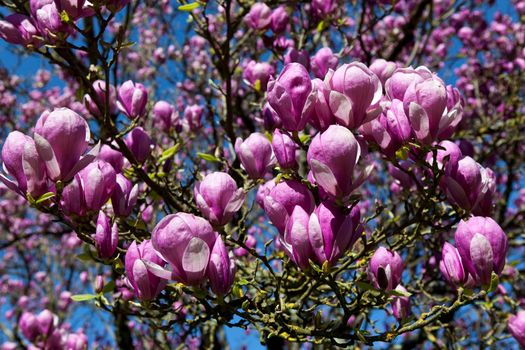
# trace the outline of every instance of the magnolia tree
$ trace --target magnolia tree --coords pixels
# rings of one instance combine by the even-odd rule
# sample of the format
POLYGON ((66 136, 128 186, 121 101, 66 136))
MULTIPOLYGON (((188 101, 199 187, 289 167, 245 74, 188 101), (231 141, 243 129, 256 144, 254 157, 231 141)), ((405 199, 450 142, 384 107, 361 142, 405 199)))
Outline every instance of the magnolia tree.
POLYGON ((0 73, 0 108, 3 167, 0 208, 0 349, 120 349, 227 348, 232 330, 239 328, 272 349, 352 347, 441 348, 515 348, 525 344, 525 281, 522 274, 525 224, 525 1, 359 0, 170 2, 115 0, 1 0, 2 69, 0 73))

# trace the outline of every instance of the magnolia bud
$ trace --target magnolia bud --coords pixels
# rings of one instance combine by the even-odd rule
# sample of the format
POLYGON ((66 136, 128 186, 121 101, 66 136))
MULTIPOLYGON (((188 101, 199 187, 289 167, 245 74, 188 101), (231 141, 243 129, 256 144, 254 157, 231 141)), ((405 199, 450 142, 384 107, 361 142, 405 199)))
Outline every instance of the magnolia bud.
POLYGON ((271 80, 268 84, 268 101, 270 105, 275 111, 282 122, 283 129, 290 131, 295 131, 302 130, 310 119, 313 112, 313 104, 315 100, 315 96, 313 93, 313 84, 305 67, 298 63, 288 63, 285 67, 277 79, 278 80, 271 80))
POLYGON ((85 214, 85 202, 84 198, 83 189, 81 183, 80 175, 78 173, 71 182, 63 189, 62 196, 60 204, 62 209, 66 215, 70 215, 74 214, 80 216, 85 214))
POLYGON ((152 233, 152 242, 153 246, 169 263, 172 268, 172 278, 180 282, 190 285, 195 285, 204 281, 206 277, 206 271, 213 248, 218 235, 213 229, 209 222, 202 218, 186 213, 177 213, 165 217, 157 224, 152 233))
POLYGON ((218 236, 211 252, 207 271, 207 275, 209 279, 212 290, 217 294, 226 294, 230 289, 232 287, 236 271, 235 261, 229 254, 223 242, 222 238, 218 236))
POLYGON ((266 29, 270 26, 272 19, 271 17, 272 13, 271 9, 264 3, 260 2, 255 2, 252 6, 248 14, 244 18, 246 25, 252 29, 257 30, 261 30, 266 29))
POLYGON ((45 163, 48 177, 53 181, 71 178, 74 174, 74 169, 83 153, 86 151, 90 137, 90 131, 87 122, 79 115, 75 112, 67 108, 59 108, 49 112, 44 112, 37 121, 34 131, 34 136, 36 147, 40 156, 45 163))
POLYGON ((36 38, 39 34, 37 29, 33 21, 30 17, 20 14, 15 14, 8 15, 4 20, 0 20, 0 37, 9 43, 14 44, 27 45, 32 44, 36 46, 40 46, 40 41, 36 38))
POLYGON ((284 250, 291 259, 302 269, 309 269, 309 260, 315 261, 315 254, 310 242, 308 235, 309 213, 300 206, 295 206, 289 218, 286 223, 286 227, 283 235, 280 236, 280 241, 284 250))
POLYGON ((134 208, 137 201, 138 193, 138 184, 133 185, 126 177, 121 174, 116 174, 116 183, 113 191, 111 196, 111 200, 114 214, 121 217, 125 217, 129 216, 132 212, 134 208))
POLYGON ((112 193, 116 183, 116 173, 112 166, 106 162, 101 160, 97 160, 91 163, 79 173, 86 209, 89 210, 98 211, 109 199, 112 193))
POLYGON ((243 72, 243 77, 254 87, 260 84, 259 87, 263 92, 266 91, 267 85, 270 78, 275 73, 273 66, 266 62, 256 62, 252 60, 248 63, 243 72))
POLYGON ((383 59, 377 59, 369 66, 370 70, 376 74, 380 80, 382 84, 386 84, 385 83, 392 75, 396 69, 398 65, 394 62, 390 62, 383 59))
POLYGON ((116 173, 121 173, 124 165, 124 157, 121 152, 114 149, 107 145, 103 145, 101 148, 97 158, 101 160, 105 161, 111 165, 114 169, 116 173))
POLYGON ((350 130, 342 126, 336 125, 332 125, 325 131, 316 135, 310 145, 307 154, 307 160, 316 182, 326 193, 334 197, 345 197, 351 194, 353 190, 361 184, 364 180, 364 176, 360 176, 355 182, 353 179, 354 169, 361 155, 361 148, 358 142, 350 130))
POLYGON ((359 207, 355 206, 349 214, 344 214, 342 210, 330 202, 322 202, 314 211, 311 215, 308 228, 308 236, 313 249, 317 258, 317 262, 321 265, 326 261, 333 265, 347 250, 351 249, 353 245, 359 237, 363 230, 360 224, 360 212, 359 207))
POLYGON ((332 50, 328 47, 324 47, 317 51, 315 55, 311 59, 311 68, 316 78, 323 79, 329 70, 330 69, 336 69, 338 62, 338 58, 333 54, 332 50))
POLYGON ((473 278, 477 285, 490 285, 492 272, 500 275, 504 267, 508 246, 507 237, 501 228, 493 219, 486 217, 473 217, 465 221, 459 223, 455 233, 455 240, 459 254, 466 269, 473 278))
POLYGON ((37 198, 48 190, 45 165, 39 156, 33 139, 17 131, 14 131, 9 134, 4 143, 2 150, 2 159, 4 163, 4 169, 15 179, 16 183, 0 174, 0 180, 8 187, 25 197, 27 191, 33 198, 37 198))
POLYGON ((28 340, 32 342, 37 338, 40 333, 40 329, 37 317, 33 314, 29 312, 23 312, 19 320, 18 325, 22 333, 28 340))
POLYGON ((299 148, 297 144, 293 140, 287 133, 281 133, 281 130, 276 129, 273 135, 272 141, 272 145, 275 156, 278 162, 280 167, 284 169, 288 168, 292 169, 298 167, 298 164, 296 158, 296 152, 299 148))
MULTIPOLYGON (((410 301, 409 297, 405 296, 395 296, 391 304, 392 308, 392 312, 395 318, 400 321, 407 318, 410 315, 411 311, 410 305, 410 301)), ((402 285, 398 285, 395 290, 403 293, 407 293, 407 291, 402 285)))
POLYGON ((300 206, 309 214, 315 209, 315 201, 313 196, 307 187, 301 183, 295 180, 284 180, 275 186, 265 198, 264 201, 264 208, 272 223, 277 228, 280 233, 283 233, 286 226, 286 223, 296 206, 300 206))
POLYGON ((240 208, 244 201, 245 195, 242 188, 238 188, 233 178, 226 173, 220 172, 215 172, 206 176, 201 183, 197 183, 194 189, 196 203, 204 217, 208 219, 213 225, 224 225, 230 221, 233 216, 240 208))
POLYGON ((460 256, 458 250, 454 246, 447 242, 443 245, 442 254, 442 258, 439 264, 439 268, 442 274, 447 281, 454 287, 458 287, 464 284, 467 280, 468 274, 465 270, 460 256))
POLYGON ((263 178, 273 165, 275 160, 274 159, 271 145, 268 139, 263 134, 255 132, 250 135, 244 142, 241 138, 237 138, 235 145, 235 150, 244 168, 250 177, 254 179, 263 178))
POLYGON ((146 106, 148 98, 148 93, 143 85, 139 83, 135 83, 130 80, 128 80, 121 85, 118 89, 118 97, 117 106, 128 118, 132 119, 144 116, 146 112, 146 106))
POLYGON ((381 112, 380 102, 382 95, 382 86, 378 77, 362 63, 355 62, 350 64, 345 64, 339 67, 335 72, 330 69, 325 78, 325 82, 330 91, 328 102, 331 110, 339 124, 352 129, 356 129, 363 124, 376 118, 381 112))
POLYGON ((361 130, 365 137, 369 140, 376 142, 384 153, 388 156, 393 156, 398 149, 412 137, 412 129, 407 116, 404 110, 402 101, 395 99, 390 104, 386 110, 377 118, 369 122, 362 125, 361 130))
POLYGON ((84 95, 84 100, 86 107, 92 115, 99 117, 103 115, 106 109, 108 114, 115 114, 117 110, 116 99, 116 95, 115 88, 111 85, 109 85, 109 92, 106 87, 106 82, 103 80, 98 80, 93 83, 93 89, 96 97, 96 101, 88 94, 84 95), (108 94, 108 101, 106 98, 106 94, 108 94))
POLYGON ((153 142, 148 134, 144 130, 142 127, 136 127, 126 136, 125 142, 127 146, 133 154, 136 159, 139 163, 143 163, 151 154, 153 147, 153 142))
POLYGON ((149 272, 143 260, 159 265, 164 265, 163 261, 157 254, 149 240, 145 240, 138 246, 135 241, 129 247, 125 257, 125 268, 128 279, 134 290, 138 298, 142 300, 151 300, 155 298, 165 286, 165 282, 160 278, 149 272))
POLYGON ((158 101, 153 108, 153 115, 157 123, 161 124, 164 131, 170 130, 173 125, 173 119, 174 107, 166 101, 158 101))
POLYGON ((112 257, 116 250, 118 243, 118 227, 116 223, 110 226, 110 221, 103 211, 100 211, 98 217, 96 227, 95 241, 95 245, 98 251, 99 256, 106 259, 112 257))
POLYGON ((369 263, 369 277, 372 283, 376 288, 386 290, 393 290, 400 283, 403 270, 403 262, 400 256, 397 252, 390 251, 383 247, 381 247, 376 250, 369 263))
POLYGON ((515 315, 511 315, 508 321, 508 329, 511 334, 516 340, 520 345, 525 347, 525 310, 521 310, 515 315))
POLYGON ((94 290, 97 294, 102 292, 104 287, 104 279, 102 275, 97 275, 95 279, 94 290))
POLYGON ((329 106, 329 100, 330 90, 325 83, 325 82, 317 78, 312 81, 314 88, 313 94, 315 94, 314 107, 314 112, 310 121, 313 126, 320 131, 325 131, 330 125, 336 124, 335 118, 329 106))
POLYGON ((278 7, 272 11, 271 20, 271 28, 274 33, 279 33, 283 32, 288 24, 290 19, 285 7, 284 6, 280 6, 278 7))

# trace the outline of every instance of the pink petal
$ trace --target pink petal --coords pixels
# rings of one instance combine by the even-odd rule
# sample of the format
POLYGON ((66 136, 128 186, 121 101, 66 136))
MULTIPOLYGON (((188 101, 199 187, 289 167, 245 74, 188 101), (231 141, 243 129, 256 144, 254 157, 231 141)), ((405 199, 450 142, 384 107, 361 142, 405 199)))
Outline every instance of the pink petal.
POLYGON ((429 119, 427 114, 423 107, 418 104, 412 102, 409 106, 409 118, 413 129, 415 133, 417 138, 422 141, 427 141, 429 137, 431 137, 430 133, 429 124, 429 119))
POLYGON ((48 141, 39 135, 35 133, 34 136, 35 145, 38 153, 40 157, 45 164, 47 170, 47 174, 51 180, 56 181, 60 179, 60 168, 57 160, 53 150, 51 146, 48 141))
POLYGON ((446 176, 444 179, 447 189, 447 193, 450 198, 460 207, 467 210, 471 209, 470 202, 466 193, 462 186, 452 178, 450 176, 446 176))
POLYGON ((331 260, 338 256, 344 252, 352 246, 359 236, 359 231, 355 229, 353 220, 351 215, 347 215, 344 220, 335 236, 335 240, 332 252, 329 258, 331 260))
POLYGON ((242 155, 241 159, 244 167, 247 173, 252 176, 257 177, 259 172, 256 159, 254 155, 248 146, 244 144, 240 144, 240 154, 242 155))
POLYGON ((491 274, 493 270, 493 266, 494 258, 492 248, 488 239, 484 236, 476 232, 470 243, 470 255, 472 263, 480 280, 482 284, 486 284, 490 283, 491 278, 491 274))
POLYGON ((133 278, 138 289, 137 294, 139 294, 141 298, 149 299, 151 296, 150 283, 149 279, 148 270, 145 264, 142 260, 138 259, 133 263, 133 278))
POLYGON ((286 210, 283 205, 276 201, 272 197, 268 196, 264 198, 264 208, 267 214, 274 226, 275 226, 282 232, 284 229, 289 216, 286 210))
POLYGON ((324 239, 322 234, 322 230, 317 216, 314 212, 310 217, 308 231, 308 237, 311 245, 319 261, 324 262, 328 259, 325 253, 325 248, 324 239))
POLYGON ((188 279, 188 283, 195 283, 200 281, 205 274, 209 259, 210 255, 210 250, 208 244, 203 240, 197 237, 193 237, 189 242, 183 254, 182 259, 182 267, 188 279))
POLYGON ((354 123, 353 118, 352 104, 350 99, 341 93, 337 91, 331 90, 329 96, 329 105, 332 112, 338 121, 343 125, 349 127, 355 127, 354 123))
POLYGON ((88 165, 95 160, 99 153, 101 148, 101 145, 100 140, 90 151, 80 158, 80 159, 73 167, 67 175, 65 176, 64 181, 68 181, 72 179, 77 173, 83 169, 88 165))
POLYGON ((0 181, 6 185, 9 189, 18 193, 22 196, 25 197, 25 195, 18 187, 17 183, 13 181, 4 175, 5 174, 0 173, 0 181))
POLYGON ((226 214, 233 213, 237 212, 242 206, 245 198, 245 194, 243 190, 244 189, 239 189, 237 190, 236 190, 228 203, 225 208, 225 212, 226 214))
POLYGON ((381 106, 380 105, 376 105, 378 106, 367 108, 366 116, 363 122, 364 123, 371 121, 375 119, 380 115, 383 110, 381 106))
POLYGON ((211 221, 217 221, 217 218, 202 196, 201 194, 196 192, 195 200, 197 205, 203 216, 211 221))
POLYGON ((315 159, 311 159, 310 165, 313 175, 318 185, 324 189, 328 193, 334 196, 337 196, 338 192, 337 180, 331 170, 328 166, 320 162, 315 159))
POLYGON ((352 185, 352 189, 356 189, 357 188, 363 184, 365 180, 369 177, 372 171, 374 170, 375 166, 374 164, 371 164, 367 166, 366 165, 365 169, 360 172, 359 173, 357 177, 353 182, 352 185))
POLYGON ((170 280, 172 276, 172 272, 153 262, 147 260, 141 259, 141 260, 146 267, 149 272, 158 277, 163 279, 170 280))

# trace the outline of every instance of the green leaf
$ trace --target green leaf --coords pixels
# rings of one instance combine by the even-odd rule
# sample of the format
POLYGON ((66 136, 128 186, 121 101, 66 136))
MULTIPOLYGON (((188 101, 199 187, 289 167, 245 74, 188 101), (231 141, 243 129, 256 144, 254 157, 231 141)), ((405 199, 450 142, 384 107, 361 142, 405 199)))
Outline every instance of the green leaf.
POLYGON ((318 273, 322 274, 323 272, 323 271, 315 262, 310 259, 309 260, 309 264, 312 269, 318 273))
POLYGON ((178 143, 173 146, 163 151, 160 158, 159 157, 159 162, 163 162, 168 159, 175 155, 175 154, 180 148, 180 144, 178 143))
POLYGON ((121 259, 117 259, 115 262, 114 267, 115 265, 115 269, 119 270, 124 268, 124 265, 121 259))
POLYGON ((125 168, 123 171, 124 176, 129 179, 130 178, 134 177, 135 175, 135 170, 134 172, 133 168, 125 168))
POLYGON ((300 136, 299 134, 299 139, 303 144, 308 142, 310 140, 311 136, 306 134, 301 134, 300 136))
POLYGON ((196 287, 191 288, 193 289, 194 296, 200 299, 202 299, 206 297, 207 296, 207 292, 201 288, 200 288, 196 286, 196 287))
POLYGON ((243 292, 242 288, 239 287, 239 285, 234 285, 232 289, 232 294, 238 298, 242 298, 243 296, 243 292))
POLYGON ((102 294, 107 293, 113 291, 115 287, 115 282, 113 281, 111 281, 105 285, 104 286, 102 292, 101 292, 102 294))
POLYGON ((388 294, 401 297, 410 297, 412 294, 408 292, 404 292, 399 290, 394 290, 396 289, 389 291, 388 294))
POLYGON ((409 150, 406 146, 404 146, 401 148, 395 153, 397 158, 404 160, 406 160, 408 158, 408 154, 409 150))
POLYGON ((76 256, 76 258, 80 260, 85 262, 92 261, 93 261, 92 257, 87 251, 76 256))
POLYGON ((321 21, 317 26, 317 32, 319 32, 319 33, 323 31, 327 26, 325 22, 323 21, 321 21))
MULTIPOLYGON (((466 296, 471 296, 475 293, 474 292, 473 290, 468 288, 464 288, 463 293, 466 296)), ((459 293, 459 288, 458 291, 459 293)))
POLYGON ((200 158, 208 161, 215 162, 220 162, 220 160, 216 157, 210 154, 209 154, 198 152, 197 155, 200 158))
POLYGON ((119 47, 119 49, 121 49, 131 47, 135 45, 135 42, 129 41, 131 42, 126 42, 121 44, 119 47))
POLYGON ((322 270, 324 273, 328 273, 330 270, 330 266, 328 261, 325 261, 322 265, 322 270))
POLYGON ((71 299, 74 301, 80 302, 81 301, 86 301, 91 300, 97 297, 95 296, 97 295, 89 294, 77 294, 79 295, 75 295, 71 296, 71 299))
MULTIPOLYGON (((103 305, 110 305, 110 304, 106 297, 102 295, 99 298, 99 300, 103 305)), ((96 302, 97 304, 98 302, 98 301, 96 302)), ((99 306, 98 304, 97 306, 99 306)))
POLYGON ((237 283, 238 285, 243 286, 250 284, 250 282, 248 280, 244 279, 240 279, 237 283))
POLYGON ((368 333, 366 331, 354 330, 355 334, 360 341, 364 343, 368 342, 367 341, 364 335, 364 334, 368 333))
POLYGON ((193 2, 195 3, 191 3, 179 6, 178 9, 178 10, 183 11, 191 11, 199 7, 201 5, 197 2, 193 2))
POLYGON ((147 224, 146 226, 145 222, 140 219, 131 219, 126 221, 128 225, 129 225, 139 230, 146 230, 147 228, 147 224))
POLYGON ((438 344, 438 339, 430 332, 425 331, 425 333, 427 337, 432 343, 437 344, 438 344))
POLYGON ((82 85, 81 87, 80 85, 78 89, 76 89, 75 96, 76 96, 78 100, 82 100, 84 95, 85 95, 85 92, 83 88, 82 89, 82 85))
POLYGON ((51 192, 47 192, 38 198, 35 203, 38 204, 39 204, 49 199, 54 197, 55 195, 55 193, 51 192))
POLYGON ((371 290, 376 290, 376 288, 370 284, 363 282, 358 281, 354 284, 356 284, 358 288, 364 291, 371 290))
POLYGON ((488 293, 493 292, 496 290, 499 284, 499 277, 496 273, 492 272, 491 280, 490 285, 485 288, 486 289, 488 293))
POLYGON ((35 200, 28 191, 26 194, 26 197, 31 206, 34 206, 35 204, 35 200))
POLYGON ((60 17, 62 22, 66 23, 70 22, 70 19, 68 14, 65 10, 60 13, 60 17))

